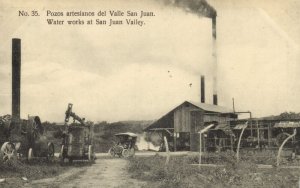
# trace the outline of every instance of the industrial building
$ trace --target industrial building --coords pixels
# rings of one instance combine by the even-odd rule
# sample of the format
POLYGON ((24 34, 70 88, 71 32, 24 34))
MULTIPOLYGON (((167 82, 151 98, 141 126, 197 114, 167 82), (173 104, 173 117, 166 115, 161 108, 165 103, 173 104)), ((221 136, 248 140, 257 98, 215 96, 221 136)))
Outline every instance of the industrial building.
POLYGON ((227 124, 228 121, 236 119, 237 115, 231 110, 221 106, 202 103, 197 103, 185 101, 160 118, 144 130, 147 132, 154 132, 158 133, 163 137, 165 135, 170 145, 170 149, 174 151, 181 150, 199 151, 199 136, 198 132, 203 129, 206 125, 213 124, 222 126, 223 124, 227 124))

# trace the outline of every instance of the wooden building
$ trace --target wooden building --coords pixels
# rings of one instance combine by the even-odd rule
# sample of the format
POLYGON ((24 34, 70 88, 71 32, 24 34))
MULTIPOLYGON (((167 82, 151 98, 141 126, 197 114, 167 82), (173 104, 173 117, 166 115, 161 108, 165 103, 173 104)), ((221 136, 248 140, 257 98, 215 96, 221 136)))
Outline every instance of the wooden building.
POLYGON ((213 123, 217 125, 218 124, 224 123, 237 118, 237 115, 233 113, 233 111, 224 107, 203 103, 197 103, 185 101, 163 116, 144 130, 147 132, 159 132, 162 136, 166 136, 169 142, 170 148, 175 151, 180 150, 199 151, 199 136, 198 132, 204 128, 208 125, 213 123))

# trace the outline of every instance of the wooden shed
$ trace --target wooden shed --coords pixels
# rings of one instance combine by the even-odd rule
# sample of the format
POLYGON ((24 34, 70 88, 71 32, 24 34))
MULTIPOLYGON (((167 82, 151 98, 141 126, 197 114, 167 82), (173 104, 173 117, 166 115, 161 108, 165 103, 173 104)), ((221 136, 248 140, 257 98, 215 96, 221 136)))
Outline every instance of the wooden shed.
POLYGON ((185 101, 163 116, 145 129, 146 132, 150 132, 152 131, 159 132, 162 136, 166 136, 169 142, 170 148, 175 151, 180 150, 186 150, 195 151, 199 150, 199 136, 198 131, 199 131, 209 124, 214 123, 218 124, 219 123, 226 122, 237 118, 237 115, 231 110, 221 106, 202 103, 196 103, 188 101, 185 101))

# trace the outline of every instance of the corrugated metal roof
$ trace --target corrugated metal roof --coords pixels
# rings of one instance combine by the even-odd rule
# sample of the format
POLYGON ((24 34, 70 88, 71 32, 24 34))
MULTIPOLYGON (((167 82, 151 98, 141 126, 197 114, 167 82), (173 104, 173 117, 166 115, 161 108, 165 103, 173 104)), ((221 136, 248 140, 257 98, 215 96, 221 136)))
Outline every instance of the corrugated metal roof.
POLYGON ((148 127, 145 129, 143 130, 146 131, 155 130, 156 128, 172 129, 174 128, 174 114, 173 112, 178 108, 183 105, 189 104, 195 106, 196 110, 198 108, 210 113, 222 113, 226 114, 231 113, 233 114, 233 111, 225 107, 220 106, 216 105, 209 104, 203 103, 199 103, 187 101, 184 101, 184 102, 177 106, 159 119, 153 123, 148 127))
POLYGON ((300 127, 300 122, 278 122, 280 123, 275 123, 274 128, 296 128, 300 127))
POLYGON ((114 135, 117 136, 126 136, 137 137, 137 135, 133 133, 129 132, 125 132, 127 133, 119 133, 114 135))
POLYGON ((233 128, 236 129, 242 129, 247 127, 247 124, 238 124, 233 128))
POLYGON ((156 121, 151 124, 151 125, 144 129, 144 131, 157 130, 157 128, 162 129, 174 129, 174 118, 173 120, 174 115, 173 111, 175 110, 173 110, 169 112, 165 115, 156 121))
POLYGON ((230 109, 222 106, 209 104, 203 103, 198 103, 189 101, 185 101, 188 102, 198 107, 199 108, 204 109, 202 110, 212 112, 223 113, 234 113, 233 110, 230 109))
POLYGON ((221 130, 230 129, 230 126, 225 123, 221 123, 217 125, 214 129, 215 130, 221 130))

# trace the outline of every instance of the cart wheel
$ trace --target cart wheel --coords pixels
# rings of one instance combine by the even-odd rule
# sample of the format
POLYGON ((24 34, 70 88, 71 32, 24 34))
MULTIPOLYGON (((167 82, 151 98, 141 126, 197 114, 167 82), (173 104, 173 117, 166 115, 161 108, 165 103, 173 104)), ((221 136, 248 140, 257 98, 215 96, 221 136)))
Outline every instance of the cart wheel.
POLYGON ((48 148, 47 159, 48 161, 52 161, 54 159, 54 155, 55 151, 54 148, 54 144, 51 142, 48 143, 48 148))
POLYGON ((9 142, 6 142, 2 145, 1 150, 1 154, 3 161, 5 161, 13 159, 15 156, 15 148, 14 144, 9 142))
POLYGON ((32 160, 33 158, 33 149, 31 148, 29 148, 28 153, 28 161, 32 160))
POLYGON ((112 157, 115 157, 116 154, 113 148, 110 148, 108 152, 112 157))
POLYGON ((91 161, 94 159, 93 154, 93 150, 92 145, 89 145, 88 150, 88 160, 91 161))
POLYGON ((122 152, 122 156, 126 158, 130 156, 130 151, 128 149, 124 149, 122 152))

